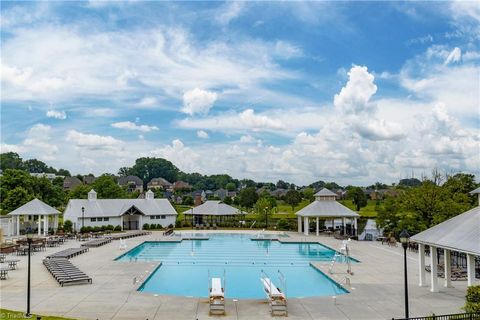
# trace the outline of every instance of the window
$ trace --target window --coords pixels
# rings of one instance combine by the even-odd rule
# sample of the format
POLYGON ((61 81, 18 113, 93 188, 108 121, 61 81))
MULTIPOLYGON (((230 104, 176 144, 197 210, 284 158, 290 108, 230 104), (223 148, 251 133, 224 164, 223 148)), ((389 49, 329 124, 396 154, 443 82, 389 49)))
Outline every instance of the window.
POLYGON ((109 218, 108 217, 104 217, 103 220, 104 221, 109 221, 109 218))
POLYGON ((90 218, 91 222, 95 222, 96 220, 96 218, 91 218, 91 220, 90 218))
POLYGON ((151 220, 155 219, 155 216, 150 216, 150 218, 151 220))
POLYGON ((165 215, 161 215, 161 219, 165 219, 167 217, 165 215))

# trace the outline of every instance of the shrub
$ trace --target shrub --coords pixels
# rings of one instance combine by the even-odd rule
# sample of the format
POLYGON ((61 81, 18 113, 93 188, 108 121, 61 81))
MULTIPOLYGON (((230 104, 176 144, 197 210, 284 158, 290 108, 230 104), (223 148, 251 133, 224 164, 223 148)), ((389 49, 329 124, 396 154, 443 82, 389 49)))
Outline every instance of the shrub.
POLYGON ((64 220, 63 229, 67 232, 71 232, 72 230, 73 225, 72 221, 68 220, 66 220, 65 222, 64 220))
POLYGON ((112 225, 107 225, 106 228, 106 230, 112 231, 116 228, 112 225))
POLYGON ((80 233, 84 233, 87 232, 86 229, 86 227, 81 227, 80 229, 80 233))
POLYGON ((187 228, 191 227, 191 223, 187 220, 188 221, 183 221, 182 226, 185 228, 187 228))
POLYGON ((157 229, 163 229, 162 225, 161 224, 157 224, 157 229))
POLYGON ((174 228, 173 224, 169 224, 168 227, 170 229, 174 228))
POLYGON ((156 229, 156 224, 153 223, 150 225, 150 229, 156 229))
POLYGON ((475 285, 477 286, 472 286, 468 287, 466 297, 466 303, 464 307, 463 308, 466 312, 470 312, 472 313, 476 312, 480 312, 480 285, 475 285))
POLYGON ((289 221, 285 219, 281 219, 279 220, 277 225, 280 230, 288 230, 290 227, 289 221))
POLYGON ((147 223, 146 222, 143 226, 143 230, 149 230, 150 229, 150 225, 147 223))
POLYGON ((118 225, 114 228, 114 231, 121 231, 121 227, 122 226, 118 225))
POLYGON ((101 227, 97 226, 93 226, 91 231, 93 232, 97 232, 101 231, 101 227))

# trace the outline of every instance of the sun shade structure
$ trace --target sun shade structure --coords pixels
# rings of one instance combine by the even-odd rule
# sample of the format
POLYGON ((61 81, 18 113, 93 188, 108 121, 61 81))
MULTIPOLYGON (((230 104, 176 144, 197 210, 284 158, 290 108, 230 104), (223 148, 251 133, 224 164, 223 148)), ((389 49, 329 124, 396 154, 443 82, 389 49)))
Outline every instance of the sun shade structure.
POLYGON ((144 224, 160 224, 164 227, 175 223, 177 213, 171 204, 167 199, 155 199, 152 191, 147 191, 144 199, 97 199, 97 195, 95 191, 91 190, 88 195, 88 199, 70 199, 64 213, 64 220, 71 220, 74 224, 77 231, 83 226, 98 226, 111 225, 115 226, 120 225, 123 230, 142 230, 144 224))
POLYGON ((430 292, 439 292, 437 270, 438 272, 437 258, 437 248, 444 249, 444 255, 445 287, 450 287, 451 271, 451 251, 455 251, 465 253, 467 257, 467 280, 469 286, 474 285, 475 281, 475 257, 480 255, 480 206, 476 207, 430 228, 411 237, 411 241, 415 242, 419 244, 419 286, 425 286, 425 245, 430 246, 431 286, 430 292))
POLYGON ((14 234, 19 235, 21 227, 26 230, 29 229, 34 229, 35 221, 36 219, 38 235, 45 235, 48 233, 50 216, 53 220, 53 228, 55 232, 58 227, 58 217, 61 213, 61 212, 36 198, 7 214, 15 220, 13 224, 14 234), (21 218, 23 219, 23 223, 20 222, 21 218))
POLYGON ((314 217, 316 218, 316 235, 319 236, 319 219, 332 219, 332 220, 341 218, 343 223, 343 228, 345 231, 346 221, 347 218, 353 220, 354 227, 356 236, 357 230, 357 219, 360 215, 336 201, 336 194, 325 188, 324 188, 315 194, 315 200, 307 206, 295 213, 298 219, 298 232, 302 233, 302 216, 304 221, 304 234, 309 235, 309 218, 314 217))
POLYGON ((216 221, 218 219, 222 220, 226 217, 231 217, 239 215, 248 214, 234 207, 217 200, 209 200, 201 205, 192 208, 183 212, 184 215, 193 215, 192 219, 193 219, 195 223, 202 223, 205 216, 210 216, 212 222, 214 216, 216 221))

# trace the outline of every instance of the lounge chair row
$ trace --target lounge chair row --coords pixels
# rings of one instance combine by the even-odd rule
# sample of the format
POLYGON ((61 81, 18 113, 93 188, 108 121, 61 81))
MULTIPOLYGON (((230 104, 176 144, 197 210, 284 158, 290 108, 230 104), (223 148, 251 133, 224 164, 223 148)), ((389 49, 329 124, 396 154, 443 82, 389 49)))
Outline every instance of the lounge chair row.
POLYGON ((88 251, 90 249, 87 247, 81 247, 79 248, 69 248, 52 254, 46 257, 48 259, 61 258, 65 259, 69 259, 80 254, 82 254, 88 251))
POLYGON ((81 282, 85 282, 92 283, 92 278, 88 276, 71 263, 68 259, 44 259, 43 262, 47 269, 62 287, 66 284, 73 284, 81 282))
POLYGON ((129 231, 129 232, 113 234, 108 236, 110 238, 113 240, 116 240, 129 238, 146 235, 150 234, 151 232, 140 230, 136 231, 129 231))
POLYGON ((106 244, 111 242, 113 240, 110 238, 105 238, 101 239, 97 239, 85 242, 86 243, 81 244, 81 247, 97 247, 102 246, 106 244))
MULTIPOLYGON (((468 276, 467 270, 463 268, 452 267, 451 270, 451 280, 455 281, 460 280, 467 280, 468 276)), ((438 265, 437 268, 437 275, 442 278, 444 278, 445 277, 445 273, 444 266, 442 265, 438 265)), ((431 272, 431 265, 430 267, 429 265, 425 267, 426 272, 431 272)))
POLYGON ((205 229, 209 230, 211 228, 215 230, 217 229, 217 225, 215 224, 214 223, 211 227, 207 222, 207 224, 203 225, 205 224, 196 224, 195 228, 198 230, 201 229, 205 229))

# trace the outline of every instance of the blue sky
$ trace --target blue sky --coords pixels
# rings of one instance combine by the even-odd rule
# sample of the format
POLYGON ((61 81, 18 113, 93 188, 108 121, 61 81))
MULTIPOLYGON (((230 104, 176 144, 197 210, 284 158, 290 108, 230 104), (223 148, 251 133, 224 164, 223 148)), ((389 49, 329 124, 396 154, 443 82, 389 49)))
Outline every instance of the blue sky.
POLYGON ((119 2, 92 1, 84 2, 1 2, 2 71, 1 150, 19 152, 23 158, 36 157, 54 166, 66 168, 75 173, 116 173, 119 167, 132 165, 139 156, 166 157, 184 171, 207 174, 227 173, 235 177, 269 181, 284 179, 300 184, 307 184, 320 179, 347 184, 369 184, 377 181, 394 182, 403 177, 426 175, 435 167, 449 173, 461 171, 479 174, 479 126, 480 6, 476 2, 119 2))

